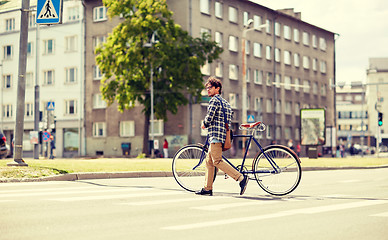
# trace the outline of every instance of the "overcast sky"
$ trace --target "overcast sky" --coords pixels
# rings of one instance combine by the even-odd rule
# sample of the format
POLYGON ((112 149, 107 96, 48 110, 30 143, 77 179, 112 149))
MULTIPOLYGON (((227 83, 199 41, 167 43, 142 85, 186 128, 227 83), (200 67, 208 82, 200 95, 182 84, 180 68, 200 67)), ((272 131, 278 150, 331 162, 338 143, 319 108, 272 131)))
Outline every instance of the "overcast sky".
POLYGON ((388 0, 371 0, 367 1, 357 0, 323 0, 319 1, 315 0, 252 0, 271 9, 293 8, 297 12, 302 12, 302 20, 309 23, 332 32, 340 34, 340 36, 336 42, 337 68, 337 82, 366 81, 366 70, 368 66, 368 59, 375 57, 383 57, 388 58, 388 0))

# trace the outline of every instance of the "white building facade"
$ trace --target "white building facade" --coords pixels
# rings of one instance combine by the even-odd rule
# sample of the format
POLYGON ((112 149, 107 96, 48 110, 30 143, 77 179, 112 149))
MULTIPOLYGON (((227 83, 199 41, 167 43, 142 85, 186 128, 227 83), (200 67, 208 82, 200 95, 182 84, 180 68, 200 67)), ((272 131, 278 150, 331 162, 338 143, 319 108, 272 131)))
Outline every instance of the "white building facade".
MULTIPOLYGON (((51 131, 55 137, 56 156, 72 156, 84 154, 84 112, 83 108, 84 88, 84 47, 83 10, 81 1, 63 1, 63 11, 62 24, 47 26, 43 25, 37 28, 36 21, 36 1, 32 0, 30 4, 31 11, 29 15, 28 30, 27 65, 26 74, 25 121, 23 141, 24 156, 30 156, 33 150, 33 146, 30 142, 30 131, 34 130, 34 115, 39 113, 34 112, 34 98, 35 86, 39 85, 39 107, 42 118, 40 125, 40 131, 51 131), (52 101, 55 105, 54 111, 47 111, 47 103, 52 101)), ((20 15, 21 1, 13 1, 0 6, 0 19, 1 75, 1 127, 9 142, 13 139, 14 133, 16 114, 19 57, 20 15)), ((43 146, 40 151, 46 152, 43 146)))

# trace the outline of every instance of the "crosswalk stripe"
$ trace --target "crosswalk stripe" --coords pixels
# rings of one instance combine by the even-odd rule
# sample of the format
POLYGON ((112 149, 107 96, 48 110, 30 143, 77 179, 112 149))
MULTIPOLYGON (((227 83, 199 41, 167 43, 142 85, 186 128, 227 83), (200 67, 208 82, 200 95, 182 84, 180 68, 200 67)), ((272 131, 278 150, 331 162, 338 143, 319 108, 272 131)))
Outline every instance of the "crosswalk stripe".
POLYGON ((10 193, 10 194, 15 193, 22 193, 35 192, 39 191, 40 192, 54 191, 63 190, 83 190, 96 188, 95 186, 93 187, 64 187, 50 188, 46 188, 40 189, 38 190, 34 188, 35 189, 17 189, 4 191, 0 191, 2 195, 3 194, 10 193))
POLYGON ((158 200, 148 201, 136 202, 122 203, 120 204, 126 205, 143 206, 154 205, 170 203, 191 202, 190 201, 213 200, 217 200, 226 198, 230 198, 225 196, 225 197, 220 196, 218 197, 198 197, 184 198, 172 199, 158 200))
POLYGON ((313 214, 325 212, 336 211, 340 210, 353 208, 364 207, 368 206, 388 203, 388 201, 384 200, 368 200, 364 201, 340 204, 307 208, 298 209, 269 214, 244 217, 227 219, 212 221, 208 221, 190 224, 171 226, 164 227, 161 229, 168 230, 184 230, 193 229, 217 226, 238 223, 248 222, 261 220, 281 217, 294 215, 299 214, 313 214))
POLYGON ((181 193, 179 192, 148 192, 144 193, 136 193, 128 194, 108 195, 95 196, 75 197, 60 198, 56 198, 46 199, 49 200, 55 201, 70 202, 78 201, 95 200, 103 200, 110 199, 125 198, 144 197, 157 196, 176 195, 181 193))
POLYGON ((59 189, 55 189, 58 191, 54 192, 53 191, 49 192, 38 192, 20 193, 16 193, 2 194, 1 193, 0 198, 13 197, 33 196, 52 195, 59 195, 83 193, 88 193, 86 194, 93 193, 101 193, 120 192, 124 192, 131 191, 129 192, 136 191, 143 191, 147 189, 137 188, 129 188, 131 189, 126 188, 122 189, 121 188, 119 189, 103 189, 93 190, 83 191, 85 189, 80 189, 81 191, 68 191, 64 190, 62 191, 59 189))
POLYGON ((382 213, 371 215, 369 216, 383 217, 388 217, 388 212, 384 212, 382 213))
POLYGON ((209 205, 197 207, 191 207, 191 209, 203 210, 208 211, 219 211, 225 209, 233 208, 237 207, 241 207, 255 205, 264 205, 278 203, 282 201, 258 201, 250 200, 252 201, 239 202, 235 203, 231 203, 219 204, 209 205))

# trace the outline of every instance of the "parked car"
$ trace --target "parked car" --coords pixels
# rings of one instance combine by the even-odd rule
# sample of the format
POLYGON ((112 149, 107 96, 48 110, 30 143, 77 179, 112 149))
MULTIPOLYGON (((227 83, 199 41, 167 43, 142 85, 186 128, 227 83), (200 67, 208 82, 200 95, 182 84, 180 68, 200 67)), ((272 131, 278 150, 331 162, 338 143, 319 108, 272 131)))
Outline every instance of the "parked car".
POLYGON ((0 157, 1 159, 7 157, 9 153, 9 147, 7 145, 6 138, 2 131, 0 131, 0 157))

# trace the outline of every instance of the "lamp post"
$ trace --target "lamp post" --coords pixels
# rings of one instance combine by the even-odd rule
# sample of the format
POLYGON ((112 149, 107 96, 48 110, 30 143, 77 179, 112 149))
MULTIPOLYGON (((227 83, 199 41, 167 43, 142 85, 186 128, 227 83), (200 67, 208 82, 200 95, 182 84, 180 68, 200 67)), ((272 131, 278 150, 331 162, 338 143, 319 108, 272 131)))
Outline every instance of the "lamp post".
MULTIPOLYGON (((244 28, 242 32, 242 48, 241 48, 243 58, 242 59, 242 115, 241 120, 243 124, 247 119, 247 92, 246 71, 246 64, 247 60, 246 53, 246 35, 248 31, 251 31, 257 29, 265 28, 268 24, 259 25, 258 27, 254 28, 250 28, 250 26, 253 22, 254 21, 250 18, 244 26, 244 28)), ((244 153, 245 151, 245 138, 244 136, 242 144, 243 152, 244 153)), ((244 130, 244 134, 245 136, 245 131, 244 130)))
MULTIPOLYGON (((152 61, 150 61, 150 86, 151 110, 150 118, 151 124, 151 142, 152 140, 151 149, 151 158, 154 158, 154 98, 153 79, 153 68, 152 61)), ((149 42, 143 45, 144 47, 151 48, 154 44, 160 42, 156 40, 155 41, 155 37, 156 31, 154 31, 149 42)))

